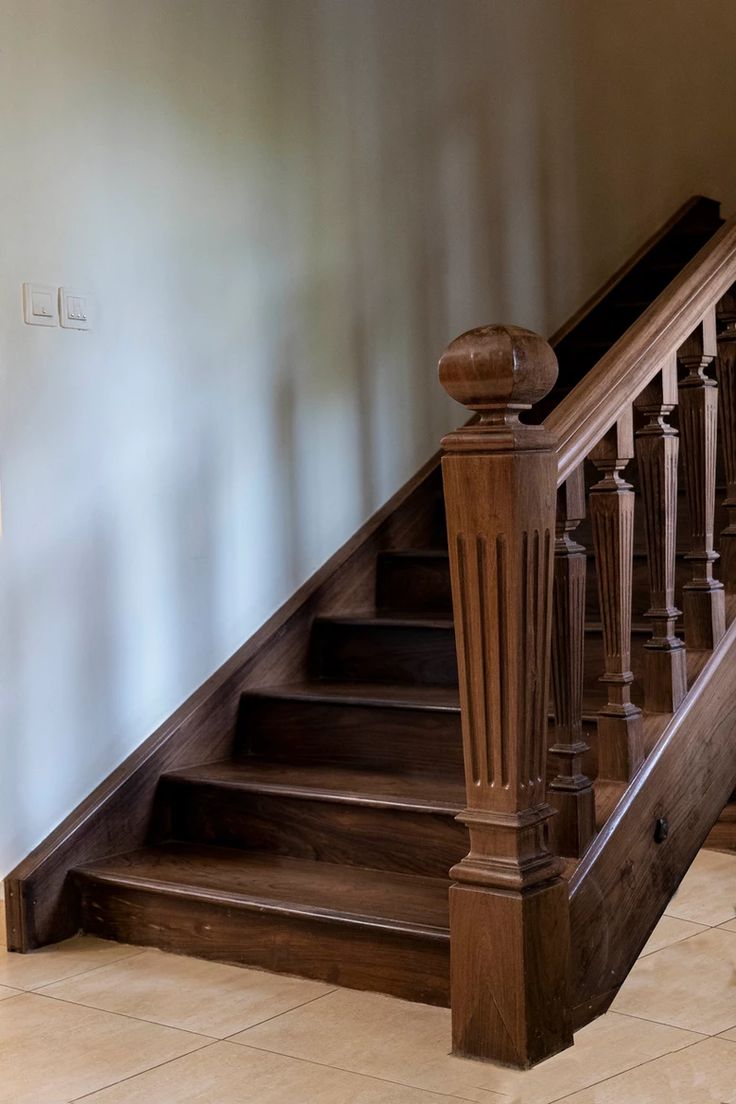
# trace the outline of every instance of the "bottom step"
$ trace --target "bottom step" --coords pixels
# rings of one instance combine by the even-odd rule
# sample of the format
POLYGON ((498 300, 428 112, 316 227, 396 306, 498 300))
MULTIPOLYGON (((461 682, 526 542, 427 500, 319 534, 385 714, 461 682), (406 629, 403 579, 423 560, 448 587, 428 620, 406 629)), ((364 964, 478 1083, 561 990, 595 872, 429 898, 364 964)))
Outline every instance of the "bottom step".
POLYGON ((75 870, 74 876, 81 893, 83 930, 103 937, 191 955, 309 977, 352 988, 375 990, 416 1001, 445 1005, 449 1004, 448 880, 439 878, 399 874, 263 853, 173 843, 110 858, 75 870))

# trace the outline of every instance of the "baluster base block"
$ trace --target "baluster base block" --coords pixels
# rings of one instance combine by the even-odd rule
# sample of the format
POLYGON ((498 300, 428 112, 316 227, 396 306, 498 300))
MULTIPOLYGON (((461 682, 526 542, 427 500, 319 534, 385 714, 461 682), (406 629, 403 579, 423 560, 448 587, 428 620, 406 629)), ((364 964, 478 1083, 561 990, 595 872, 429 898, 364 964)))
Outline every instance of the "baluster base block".
POLYGON ((548 884, 522 892, 499 891, 464 885, 453 885, 450 890, 452 1029, 454 1055, 491 1060, 523 1070, 573 1044, 567 996, 570 945, 568 886, 559 878, 548 884))
POLYGON ((686 649, 681 643, 670 642, 666 647, 658 647, 650 643, 645 644, 644 650, 645 660, 645 707, 648 712, 657 713, 675 713, 687 692, 686 649))
POLYGON ((644 760, 643 724, 641 711, 635 706, 630 704, 618 707, 610 706, 597 714, 598 738, 598 778, 602 780, 630 782, 644 760))
POLYGON ((711 582, 702 584, 694 583, 686 584, 683 589, 683 607, 686 645, 690 650, 712 650, 717 644, 725 633, 725 592, 722 583, 711 582))
POLYGON ((547 796, 550 804, 556 809, 558 815, 550 821, 550 832, 554 853, 569 858, 581 858, 596 835, 595 806, 594 792, 589 779, 584 774, 567 780, 564 786, 553 781, 548 788, 547 796))
POLYGON ((729 525, 721 534, 720 549, 719 575, 724 584, 726 590, 730 592, 736 591, 736 527, 733 532, 729 525))

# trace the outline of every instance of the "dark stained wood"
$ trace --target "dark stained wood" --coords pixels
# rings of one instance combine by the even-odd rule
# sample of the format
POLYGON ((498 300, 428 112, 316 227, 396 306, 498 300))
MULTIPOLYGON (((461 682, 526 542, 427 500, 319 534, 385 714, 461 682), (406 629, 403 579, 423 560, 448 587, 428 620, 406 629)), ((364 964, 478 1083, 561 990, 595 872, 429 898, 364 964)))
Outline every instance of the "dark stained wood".
POLYGON ((720 552, 719 577, 728 591, 736 590, 736 287, 730 289, 718 305, 717 317, 719 326, 717 341, 717 379, 719 390, 719 436, 726 482, 726 496, 723 504, 728 512, 728 525, 720 533, 720 552))
POLYGON ((736 697, 733 693, 733 671, 736 660, 736 623, 732 623, 636 778, 576 870, 570 883, 572 941, 577 953, 572 958, 572 995, 578 1025, 604 1011, 620 986, 736 785, 736 758, 733 752, 733 736, 736 729, 736 697), (659 817, 668 818, 670 833, 664 843, 655 843, 654 828, 659 817))
POLYGON ((315 621, 312 640, 313 669, 317 677, 333 680, 430 684, 452 686, 457 684, 457 668, 452 620, 447 618, 421 617, 415 614, 410 618, 366 616, 362 617, 348 616, 319 618, 315 621))
POLYGON ((714 305, 705 315, 694 331, 677 352, 678 361, 688 373, 680 384, 680 421, 691 533, 691 547, 687 557, 693 568, 692 580, 684 586, 683 599, 686 644, 694 649, 712 649, 725 632, 725 601, 723 584, 713 576, 713 568, 718 556, 714 547, 714 532, 718 390, 716 381, 705 374, 717 356, 715 309, 714 305))
POLYGON ((586 573, 586 555, 584 547, 575 542, 573 535, 585 513, 585 491, 581 467, 558 489, 554 570, 551 665, 553 710, 555 718, 555 727, 549 752, 556 764, 556 772, 548 787, 549 803, 558 812, 551 822, 552 844, 559 855, 579 857, 584 853, 595 833, 595 804, 592 786, 582 767, 582 759, 590 748, 584 738, 582 726, 586 573))
POLYGON ((645 708, 651 712, 671 713, 676 711, 686 692, 686 658, 684 645, 674 632, 680 612, 675 604, 677 484, 679 444, 677 432, 667 420, 677 402, 677 369, 674 354, 665 363, 661 371, 636 400, 635 405, 648 420, 636 435, 636 456, 640 476, 646 539, 649 577, 650 605, 644 616, 652 623, 652 636, 645 646, 646 663, 645 678, 645 708))
POLYGON ((456 817, 463 807, 464 791, 461 778, 454 784, 443 779, 355 769, 290 765, 250 760, 189 769, 164 776, 159 801, 165 824, 163 837, 281 854, 339 864, 442 877, 468 850, 467 832, 456 817))
POLYGON ((295 765, 306 763, 351 766, 367 769, 410 771, 460 780, 463 776, 458 688, 421 685, 322 682, 252 690, 242 696, 235 751, 237 757, 253 754, 295 765))
POLYGON ((614 428, 595 446, 590 457, 603 478, 591 489, 590 506, 605 657, 605 669, 600 680, 608 687, 608 701, 598 715, 599 777, 611 780, 630 781, 643 761, 643 736, 641 710, 631 702, 631 616, 634 492, 621 476, 634 452, 631 407, 624 409, 614 428))
POLYGON ((67 876, 72 867, 144 844, 153 811, 157 782, 163 772, 196 763, 218 761, 231 753, 242 692, 253 686, 303 680, 308 676, 310 630, 316 613, 373 608, 376 554, 383 549, 429 542, 436 532, 436 499, 440 490, 438 460, 434 457, 349 540, 283 607, 174 714, 82 802, 6 879, 8 948, 22 952, 73 935, 82 923, 78 895, 67 876))
MULTIPOLYGON (((471 359, 443 362, 449 389, 482 411, 479 421, 451 437, 445 466, 451 506, 449 550, 436 460, 391 502, 147 746, 143 760, 134 758, 38 850, 33 862, 8 883, 14 939, 44 941, 68 932, 71 924, 107 937, 308 976, 445 1004, 452 975, 455 1051, 525 1066, 571 1042, 568 982, 569 905, 567 884, 577 860, 561 860, 549 849, 563 818, 552 816, 555 777, 545 793, 547 739, 558 740, 559 779, 597 773, 597 747, 583 751, 601 705, 598 677, 606 664, 599 604, 588 595, 582 710, 577 702, 581 668, 565 658, 565 642, 558 633, 556 735, 548 736, 549 615, 555 491, 566 456, 543 431, 518 422, 516 403, 537 402, 528 419, 540 421, 580 373, 609 348, 708 235, 718 219, 716 206, 700 199, 560 342, 565 384, 542 400, 540 379, 554 361, 544 341, 523 331, 486 330, 471 359), (475 541, 462 583, 457 536, 475 541), (452 964, 449 959, 448 869, 452 864, 452 964), (455 608, 468 615, 453 626, 449 557, 453 558, 455 608), (464 780, 459 697, 463 693, 467 784, 464 780), (462 645, 460 687, 453 635, 455 627, 462 645)), ((568 582, 576 597, 573 636, 583 636, 580 584, 586 560, 573 539, 588 540, 571 501, 557 541, 570 555, 568 582)), ((634 590, 631 662, 636 675, 649 631, 639 619, 650 606, 640 543, 634 590)), ((599 824, 617 818, 627 799, 627 784, 604 777, 595 780, 599 824)), ((668 725, 667 715, 648 713, 643 724, 643 747, 652 750, 668 725)), ((709 660, 707 651, 688 655, 690 684, 709 660)), ((712 276, 718 243, 702 262, 712 276)), ((643 685, 631 682, 632 702, 642 702, 643 685)), ((611 995, 607 990, 589 1001, 602 1008, 611 995)), ((584 1022, 589 1005, 575 1011, 574 1022, 584 1022)), ((579 435, 566 443, 582 457, 579 435)), ((618 394, 619 414, 632 402, 618 394)))
POLYGON ((400 875, 279 856, 180 844, 138 852, 83 868, 74 875, 82 891, 86 930, 106 937, 219 960, 311 977, 354 988, 369 989, 437 1004, 448 1003, 447 879, 400 875))
POLYGON ((664 360, 689 337, 706 313, 727 291, 733 282, 734 256, 736 249, 736 219, 724 225, 628 330, 598 361, 585 377, 555 408, 545 420, 545 427, 557 439, 558 483, 563 483, 618 420, 625 404, 632 403, 660 369, 664 360))
POLYGON ((552 441, 540 427, 523 425, 517 415, 543 397, 555 383, 557 367, 551 348, 533 333, 513 327, 483 327, 453 341, 440 361, 440 381, 451 396, 482 415, 478 422, 444 438, 442 460, 456 636, 468 809, 460 817, 470 832, 470 853, 450 872, 459 884, 451 890, 451 985, 454 1052, 525 1067, 570 1044, 571 1031, 566 1002, 569 945, 567 939, 567 894, 560 861, 548 851, 546 824, 552 812, 545 795, 546 728, 555 523, 556 471, 552 441))

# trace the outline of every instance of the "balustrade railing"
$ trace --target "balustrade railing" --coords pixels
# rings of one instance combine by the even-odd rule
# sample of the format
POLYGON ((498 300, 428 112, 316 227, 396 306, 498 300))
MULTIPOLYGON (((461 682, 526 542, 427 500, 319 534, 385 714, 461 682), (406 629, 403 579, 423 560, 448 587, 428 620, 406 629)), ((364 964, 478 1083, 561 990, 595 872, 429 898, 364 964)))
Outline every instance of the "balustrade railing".
MULTIPOLYGON (((594 788, 582 766, 588 750, 583 711, 585 648, 586 551, 577 536, 582 520, 589 517, 597 582, 604 698, 596 716, 597 781, 611 786, 629 818, 642 785, 662 786, 654 761, 683 728, 698 682, 688 687, 688 656, 713 652, 714 663, 727 654, 718 646, 727 630, 725 591, 736 588, 736 225, 729 222, 540 426, 526 424, 518 417, 551 391, 557 374, 554 353, 542 338, 516 327, 489 326, 464 334, 449 346, 439 365, 444 389, 479 417, 444 440, 443 468, 461 696, 470 854, 454 868, 451 901, 453 1039, 455 1051, 526 1066, 571 1043, 571 1026, 600 1010, 606 994, 584 1001, 584 963, 571 970, 570 923, 575 936, 575 892, 585 878, 594 881, 597 857, 614 849, 620 806, 597 837, 594 788), (640 671, 632 660, 632 591, 635 515, 641 515, 649 590, 640 671), (719 426, 729 525, 722 531, 721 575, 715 541, 717 447, 719 426), (678 471, 684 485, 687 579, 676 602, 678 471), (563 867, 583 858, 570 893, 563 867), (631 698, 635 675, 643 686, 643 698, 631 698), (594 479, 586 494, 583 475, 585 462, 594 479), (638 474, 638 504, 629 471, 638 474)), ((632 926, 631 947, 617 944, 615 977, 639 947, 643 919, 632 926)), ((590 950, 591 962, 615 950, 590 950)))

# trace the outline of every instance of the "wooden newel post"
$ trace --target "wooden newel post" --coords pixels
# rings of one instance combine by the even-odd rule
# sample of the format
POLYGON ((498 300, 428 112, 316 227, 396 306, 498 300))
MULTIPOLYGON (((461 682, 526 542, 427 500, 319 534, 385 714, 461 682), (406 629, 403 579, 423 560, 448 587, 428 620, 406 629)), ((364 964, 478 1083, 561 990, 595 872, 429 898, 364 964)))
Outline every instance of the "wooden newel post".
POLYGON ((450 873, 457 882, 450 889, 451 979, 454 1052, 525 1068, 571 1044, 572 1038, 567 996, 569 949, 569 910, 567 886, 561 877, 562 863, 548 849, 548 818, 554 814, 544 795, 557 471, 553 440, 542 427, 521 424, 518 414, 544 397, 556 381, 557 363, 550 346, 536 334, 514 327, 489 326, 468 332, 452 342, 440 361, 440 382, 452 397, 480 415, 480 420, 444 438, 443 470, 457 648, 468 808, 459 817, 469 827, 470 852, 450 873))

